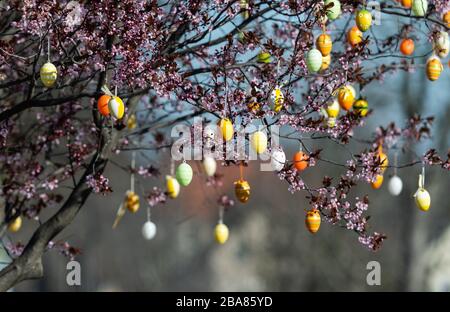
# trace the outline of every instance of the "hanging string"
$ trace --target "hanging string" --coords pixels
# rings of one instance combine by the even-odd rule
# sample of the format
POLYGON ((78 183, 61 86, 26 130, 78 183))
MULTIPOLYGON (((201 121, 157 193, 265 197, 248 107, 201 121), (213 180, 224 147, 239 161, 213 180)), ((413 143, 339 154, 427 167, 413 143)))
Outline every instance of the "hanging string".
POLYGON ((170 175, 173 176, 174 176, 174 171, 175 173, 174 167, 175 169, 175 164, 173 158, 171 158, 170 165, 170 175))
POLYGON ((147 209, 147 221, 150 222, 151 220, 151 208, 148 204, 147 209))
POLYGON ((426 166, 422 165, 422 176, 421 174, 422 182, 422 187, 426 186, 425 185, 425 167, 426 166))
POLYGON ((397 151, 394 155, 394 176, 397 176, 397 164, 398 158, 398 154, 397 151))
POLYGON ((135 187, 135 155, 135 151, 132 152, 131 169, 131 173, 130 180, 131 187, 130 187, 132 192, 134 193, 135 187))
POLYGON ((219 220, 218 222, 219 224, 223 224, 224 208, 223 206, 220 206, 219 211, 219 220))
POLYGON ((228 108, 228 88, 226 72, 225 73, 224 77, 225 91, 224 108, 224 116, 228 115, 227 114, 228 108))
POLYGON ((242 161, 239 166, 240 170, 240 180, 243 180, 243 168, 242 161))
POLYGON ((49 63, 50 61, 51 46, 50 44, 50 33, 48 33, 47 40, 47 59, 49 63))

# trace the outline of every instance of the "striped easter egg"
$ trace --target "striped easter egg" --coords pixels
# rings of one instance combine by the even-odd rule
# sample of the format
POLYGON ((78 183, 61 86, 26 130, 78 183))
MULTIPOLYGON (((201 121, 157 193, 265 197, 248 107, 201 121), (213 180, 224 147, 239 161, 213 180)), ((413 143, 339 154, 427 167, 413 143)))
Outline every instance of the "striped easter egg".
POLYGON ((270 97, 270 101, 272 109, 276 112, 280 112, 283 107, 284 103, 284 95, 281 89, 281 87, 277 86, 272 92, 270 97))
POLYGON ((427 76, 430 81, 436 81, 440 76, 443 70, 443 66, 440 60, 436 57, 433 57, 428 60, 426 68, 426 72, 427 76))
POLYGON ((117 119, 121 119, 123 117, 124 113, 124 104, 121 98, 120 98, 116 96, 112 96, 108 103, 108 105, 109 111, 112 116, 117 119))
POLYGON ((341 3, 337 0, 325 0, 325 7, 327 8, 326 12, 327 16, 330 20, 334 20, 338 18, 341 14, 342 13, 341 8, 341 3))
POLYGON ((306 215, 305 222, 305 224, 307 228, 310 233, 315 234, 319 230, 321 222, 321 218, 319 210, 315 209, 311 209, 313 210, 308 211, 306 215))
POLYGON ((425 16, 428 9, 428 1, 426 0, 413 0, 412 7, 412 9, 413 15, 418 16, 425 16))
POLYGON ((184 162, 177 167, 176 172, 176 179, 178 180, 179 184, 183 186, 187 186, 191 183, 193 175, 193 171, 191 166, 184 162))
POLYGON ((41 80, 45 87, 52 87, 54 84, 57 78, 57 69, 53 63, 47 62, 41 67, 40 72, 40 76, 41 80))
POLYGON ((362 117, 366 116, 366 115, 368 111, 368 103, 367 101, 363 99, 358 99, 353 105, 353 109, 355 113, 362 117))
POLYGON ((332 47, 332 42, 331 38, 328 34, 324 33, 318 37, 316 41, 316 45, 317 49, 321 52, 322 56, 327 56, 331 53, 332 47))
POLYGON ((311 73, 314 73, 319 71, 322 65, 323 57, 320 51, 316 49, 313 49, 308 52, 306 61, 308 69, 311 73))

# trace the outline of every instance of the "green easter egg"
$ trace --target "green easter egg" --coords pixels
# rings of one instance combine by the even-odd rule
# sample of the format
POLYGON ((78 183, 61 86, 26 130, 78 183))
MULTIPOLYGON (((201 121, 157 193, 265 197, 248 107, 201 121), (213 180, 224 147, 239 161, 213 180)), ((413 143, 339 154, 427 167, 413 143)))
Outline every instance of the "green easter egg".
POLYGON ((426 13, 428 8, 428 1, 426 0, 413 0, 412 9, 413 15, 418 16, 425 16, 426 13))
POLYGON ((322 55, 320 51, 316 49, 313 49, 309 51, 307 55, 307 61, 306 59, 308 69, 309 71, 314 73, 319 71, 322 65, 322 55))
POLYGON ((271 63, 271 54, 267 52, 260 52, 257 57, 257 61, 260 63, 266 63, 264 64, 271 63))
POLYGON ((176 178, 180 185, 184 186, 188 186, 191 183, 193 175, 193 171, 190 165, 186 163, 182 163, 177 167, 176 172, 176 178))
POLYGON ((331 4, 332 2, 334 5, 332 7, 328 8, 326 13, 328 18, 331 20, 334 20, 338 18, 341 14, 342 13, 341 8, 341 2, 340 4, 339 0, 326 0, 325 2, 325 6, 327 6, 331 4))

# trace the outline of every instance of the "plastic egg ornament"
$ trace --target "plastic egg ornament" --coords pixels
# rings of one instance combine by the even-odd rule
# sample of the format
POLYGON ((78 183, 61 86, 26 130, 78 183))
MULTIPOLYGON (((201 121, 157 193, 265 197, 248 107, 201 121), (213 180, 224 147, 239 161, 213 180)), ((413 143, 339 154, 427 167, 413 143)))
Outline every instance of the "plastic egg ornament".
POLYGON ((446 23, 447 27, 450 27, 450 11, 447 11, 443 16, 443 21, 446 23))
POLYGON ((323 57, 330 55, 332 48, 332 40, 330 36, 328 34, 324 33, 319 36, 318 37, 316 41, 316 46, 317 48, 321 53, 323 57))
POLYGON ((22 219, 19 215, 18 217, 13 220, 13 221, 9 223, 8 228, 9 231, 13 233, 14 233, 19 231, 22 225, 22 219))
POLYGON ((401 0, 402 6, 409 9, 410 8, 412 7, 412 0, 401 0))
POLYGON ((315 209, 311 209, 313 210, 308 211, 306 215, 305 222, 306 227, 310 233, 314 234, 317 233, 320 227, 321 222, 321 218, 319 210, 315 209))
POLYGON ((388 189, 391 195, 396 196, 397 196, 401 193, 403 185, 402 180, 396 175, 395 175, 389 180, 388 189))
POLYGON ((136 128, 137 127, 137 123, 136 116, 137 115, 133 114, 129 116, 127 120, 127 128, 130 130, 132 130, 136 128))
POLYGON ((49 87, 48 88, 53 86, 57 78, 57 69, 53 63, 47 62, 40 69, 40 76, 41 80, 45 87, 49 87))
POLYGON ((400 45, 400 50, 403 55, 411 55, 414 53, 415 45, 413 40, 408 38, 404 38, 406 39, 403 39, 400 45))
POLYGON ((111 96, 104 94, 98 99, 97 104, 98 111, 99 111, 101 115, 106 116, 107 116, 110 114, 108 104, 111 98, 111 96))
POLYGON ((156 226, 153 222, 149 221, 145 222, 142 228, 142 233, 143 237, 147 240, 151 240, 156 236, 157 230, 156 226))
POLYGON ((271 158, 271 166, 274 171, 281 171, 284 167, 286 160, 286 156, 284 152, 281 148, 277 148, 272 151, 271 158))
POLYGON ((215 172, 216 174, 217 164, 214 158, 210 156, 205 156, 203 160, 203 165, 206 175, 210 177, 214 176, 215 172))
POLYGON ((348 85, 339 89, 338 94, 338 102, 341 107, 347 111, 351 109, 349 108, 352 108, 356 95, 356 91, 355 90, 352 86, 348 85))
POLYGON ((425 16, 428 9, 428 1, 426 0, 413 0, 412 5, 412 11, 414 16, 418 16, 422 17, 425 16))
POLYGON ((249 200, 250 194, 250 187, 249 183, 245 180, 240 179, 234 183, 235 185, 235 194, 237 198, 240 202, 245 203, 249 200))
POLYGON ((357 26, 360 31, 364 32, 370 29, 372 22, 372 16, 370 12, 368 10, 364 9, 356 13, 356 22, 357 26))
POLYGON ((229 141, 233 138, 234 132, 233 124, 232 123, 230 119, 226 118, 222 118, 219 122, 219 127, 222 134, 222 136, 225 141, 229 141))
POLYGON ((375 181, 371 183, 372 188, 374 189, 378 189, 380 188, 382 184, 384 179, 383 174, 382 176, 381 174, 376 176, 376 180, 375 181))
POLYGON ((113 117, 117 119, 121 119, 123 117, 125 109, 124 106, 122 99, 116 96, 112 96, 110 100, 108 102, 108 108, 110 113, 113 117))
POLYGON ((227 226, 221 222, 219 222, 216 226, 214 230, 214 234, 216 242, 220 244, 224 244, 228 239, 229 235, 229 230, 227 226))
POLYGON ((327 106, 326 110, 328 117, 333 118, 334 118, 338 117, 340 110, 340 106, 338 101, 336 100, 334 100, 333 103, 327 106))
POLYGON ((366 116, 368 111, 368 103, 367 101, 363 99, 358 99, 353 105, 353 109, 355 113, 362 117, 366 116))
POLYGON ((327 126, 330 128, 332 128, 336 126, 336 120, 338 120, 334 117, 329 117, 328 119, 327 117, 326 123, 327 121, 327 126))
POLYGON ((127 191, 126 195, 125 204, 126 208, 132 213, 136 213, 139 210, 140 204, 139 196, 134 192, 132 191, 127 191))
POLYGON ((170 198, 174 199, 178 197, 181 188, 179 183, 178 180, 169 175, 167 175, 166 178, 166 183, 167 193, 170 198))
POLYGON ((363 34, 356 25, 349 30, 349 31, 347 35, 347 39, 348 41, 353 47, 357 45, 362 42, 363 36, 363 34))
POLYGON ((436 35, 434 43, 435 52, 440 58, 444 58, 448 56, 450 49, 450 42, 448 33, 445 31, 441 31, 436 35))
POLYGON ((326 12, 327 16, 330 20, 334 20, 338 18, 341 14, 342 13, 341 8, 341 3, 337 0, 325 0, 325 7, 327 7, 327 11, 326 12))
POLYGON ((428 211, 430 207, 431 203, 431 198, 429 193, 424 187, 424 177, 421 173, 419 176, 418 184, 418 188, 415 194, 414 195, 416 204, 419 209, 423 211, 428 211))
POLYGON ((293 163, 296 170, 297 168, 297 171, 301 171, 305 170, 308 166, 309 164, 308 159, 308 155, 305 153, 301 151, 298 152, 294 154, 293 163))
POLYGON ((266 134, 262 131, 257 131, 251 135, 250 140, 251 145, 253 149, 257 154, 261 154, 265 152, 267 148, 267 138, 266 134))
POLYGON ((284 95, 282 91, 280 86, 277 86, 272 92, 270 98, 271 106, 273 110, 277 113, 280 112, 284 105, 284 95))
POLYGON ((263 51, 259 53, 257 57, 257 62, 266 64, 271 63, 271 54, 267 52, 263 51))
POLYGON ((312 49, 308 52, 306 61, 308 70, 312 73, 318 72, 320 69, 322 65, 323 57, 320 51, 316 49, 312 49))
POLYGON ((443 66, 441 62, 438 57, 434 56, 433 56, 427 61, 426 70, 427 77, 430 81, 434 81, 438 80, 443 70, 443 66))
POLYGON ((185 162, 183 162, 177 167, 176 172, 176 178, 180 185, 184 186, 188 186, 191 183, 193 175, 193 171, 191 166, 185 162))
POLYGON ((330 54, 326 56, 323 56, 322 60, 322 64, 320 70, 323 70, 321 71, 328 69, 331 63, 331 54, 330 54))

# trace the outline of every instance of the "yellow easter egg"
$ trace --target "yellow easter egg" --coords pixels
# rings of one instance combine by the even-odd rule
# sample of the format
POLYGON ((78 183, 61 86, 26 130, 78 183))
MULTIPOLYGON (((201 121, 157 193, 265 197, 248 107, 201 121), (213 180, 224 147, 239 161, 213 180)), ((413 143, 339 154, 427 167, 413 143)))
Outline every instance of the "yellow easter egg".
POLYGON ((131 191, 127 191, 126 195, 125 204, 127 209, 132 213, 136 213, 139 209, 140 203, 139 196, 135 193, 131 191))
POLYGON ((8 229, 9 231, 14 233, 19 231, 22 225, 22 218, 19 216, 10 223, 9 222, 8 229))
POLYGON ((250 186, 248 182, 244 180, 239 180, 235 182, 235 192, 236 196, 240 202, 245 203, 249 200, 250 194, 250 186))
POLYGON ((319 210, 315 209, 311 209, 313 210, 308 211, 305 219, 305 224, 309 232, 313 234, 317 233, 320 227, 321 222, 321 218, 319 210))
POLYGON ((336 100, 334 100, 333 103, 327 106, 326 110, 328 117, 333 118, 334 118, 338 117, 340 110, 340 106, 338 101, 336 100))
POLYGON ((167 193, 169 197, 174 199, 174 198, 178 197, 178 196, 180 192, 180 188, 181 188, 179 183, 178 180, 173 177, 169 175, 167 175, 166 178, 166 183, 167 193))
POLYGON ((53 63, 47 62, 41 67, 40 72, 40 77, 43 84, 47 87, 52 87, 54 84, 57 78, 57 69, 53 63))
POLYGON ((374 189, 378 189, 380 188, 382 184, 384 179, 383 174, 382 176, 381 174, 376 176, 376 180, 375 181, 371 183, 372 188, 374 189))
POLYGON ((222 223, 218 223, 215 228, 214 232, 215 240, 220 244, 224 244, 228 239, 229 235, 229 231, 228 227, 224 224, 222 223))
POLYGON ((127 121, 127 128, 131 130, 136 128, 137 126, 136 115, 132 114, 131 117, 130 115, 127 121))
POLYGON ((230 119, 226 118, 224 118, 219 121, 219 127, 221 131, 223 139, 226 141, 230 141, 233 137, 234 133, 234 130, 233 125, 230 119))
POLYGON ((431 203, 431 198, 429 192, 423 188, 419 188, 414 195, 416 204, 419 209, 426 212, 427 211, 429 210, 431 203))
POLYGON ((277 113, 280 112, 283 107, 284 103, 284 95, 280 87, 277 86, 272 92, 270 97, 272 109, 277 113))
POLYGON ((320 69, 323 70, 324 70, 328 69, 331 63, 331 54, 330 54, 326 56, 323 56, 322 60, 322 64, 320 69))
POLYGON ((121 119, 123 117, 124 113, 124 104, 121 98, 120 98, 116 96, 112 96, 108 103, 108 107, 111 115, 115 118, 117 119, 121 119))
POLYGON ((265 152, 267 148, 267 137, 265 133, 261 131, 256 131, 258 132, 253 133, 250 138, 250 142, 253 149, 257 154, 260 154, 265 152))

